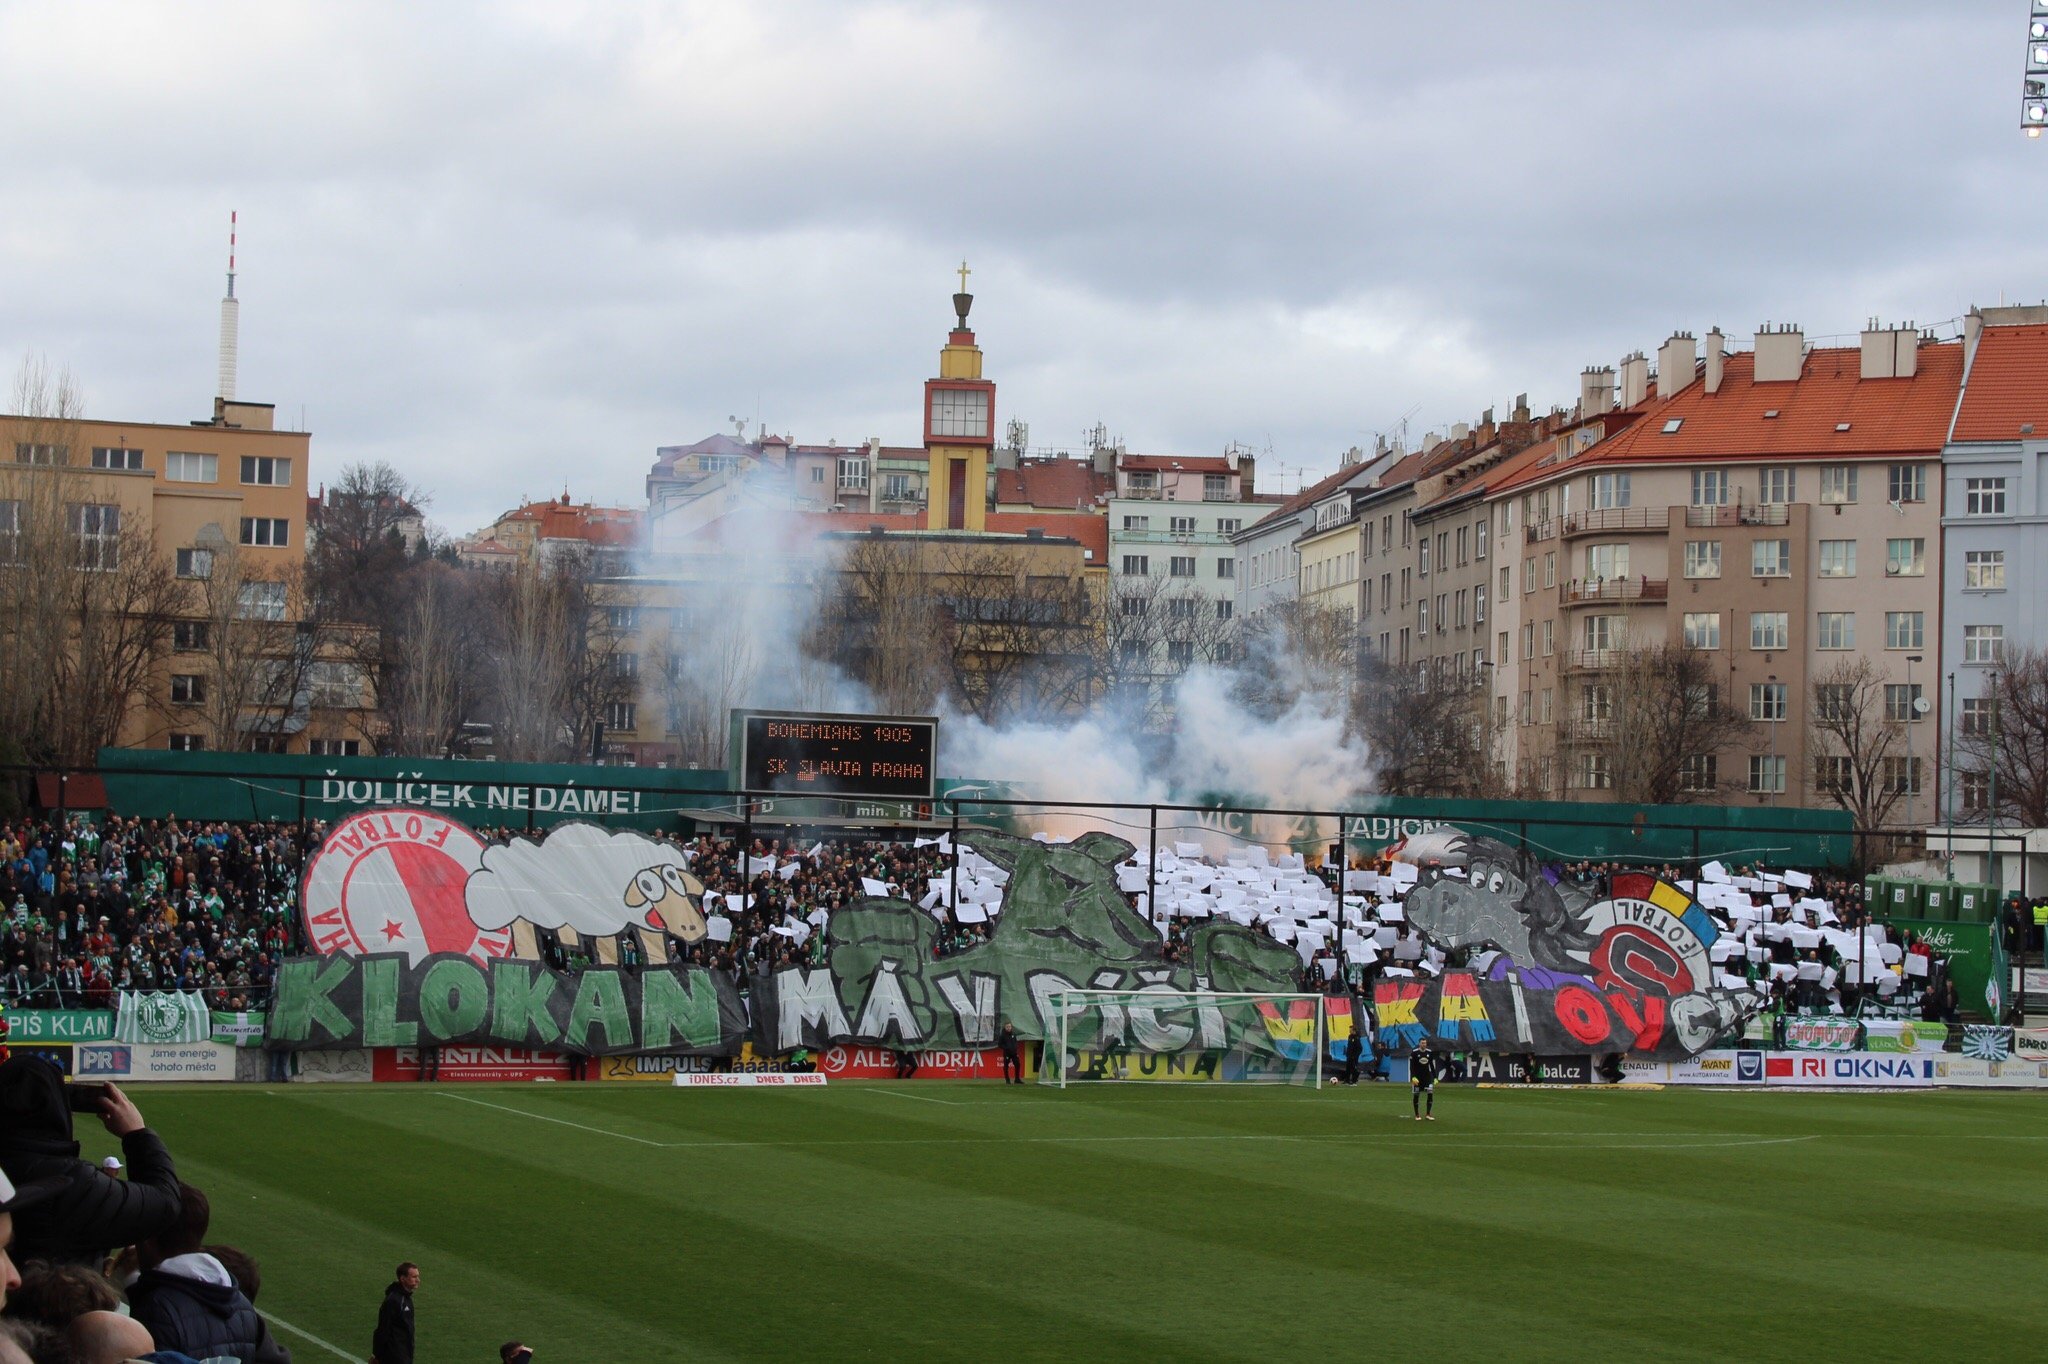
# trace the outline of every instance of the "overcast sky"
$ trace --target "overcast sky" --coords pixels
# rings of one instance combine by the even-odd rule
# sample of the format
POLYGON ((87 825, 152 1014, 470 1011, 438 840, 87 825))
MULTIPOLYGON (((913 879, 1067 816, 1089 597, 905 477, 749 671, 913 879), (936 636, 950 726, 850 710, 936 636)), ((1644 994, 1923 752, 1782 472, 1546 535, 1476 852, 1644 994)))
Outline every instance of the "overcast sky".
POLYGON ((209 414, 229 209, 240 210, 241 394, 312 430, 315 483, 354 461, 387 459, 433 494, 432 519, 464 533, 528 496, 638 503, 655 446, 697 440, 742 415, 800 440, 918 442, 920 381, 934 373, 963 256, 1001 417, 1029 420, 1033 445, 1072 447, 1099 420, 1137 452, 1209 455, 1234 439, 1261 449, 1267 485, 1333 469, 1341 451, 1409 418, 1412 438, 1528 391, 1538 407, 1575 400, 1578 370, 1713 324, 1744 338, 1762 321, 1803 323, 1811 338, 1855 332, 1870 315, 1940 325, 1978 304, 2048 294, 2048 146, 2017 131, 2027 0, 1808 0, 1600 3, 875 4, 88 5, 1 0, 0 358, 39 352, 76 373, 91 415, 177 423, 209 414))

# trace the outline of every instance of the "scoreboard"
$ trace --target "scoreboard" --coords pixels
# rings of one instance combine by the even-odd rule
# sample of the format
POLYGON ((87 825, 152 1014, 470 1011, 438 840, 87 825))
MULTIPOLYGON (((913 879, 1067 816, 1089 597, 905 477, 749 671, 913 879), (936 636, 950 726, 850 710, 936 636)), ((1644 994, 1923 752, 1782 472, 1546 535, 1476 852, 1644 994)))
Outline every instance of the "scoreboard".
POLYGON ((933 797, 936 720, 931 717, 885 717, 736 710, 741 790, 757 794, 848 796, 928 800, 933 797))

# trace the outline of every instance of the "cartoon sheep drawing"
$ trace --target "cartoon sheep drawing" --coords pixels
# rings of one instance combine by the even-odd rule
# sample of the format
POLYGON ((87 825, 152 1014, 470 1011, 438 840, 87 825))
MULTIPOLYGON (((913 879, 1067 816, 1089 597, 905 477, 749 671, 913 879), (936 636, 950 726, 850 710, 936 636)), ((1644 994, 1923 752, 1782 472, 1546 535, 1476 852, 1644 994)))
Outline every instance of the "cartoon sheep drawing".
POLYGON ((636 833, 611 831, 593 824, 573 823, 557 827, 543 842, 520 840, 486 849, 481 868, 468 878, 464 899, 471 918, 482 929, 512 929, 512 956, 539 959, 538 929, 552 929, 565 947, 573 949, 587 937, 592 958, 602 964, 617 964, 621 936, 630 930, 638 938, 646 963, 667 961, 669 936, 691 944, 705 937, 704 888, 679 849, 636 833))

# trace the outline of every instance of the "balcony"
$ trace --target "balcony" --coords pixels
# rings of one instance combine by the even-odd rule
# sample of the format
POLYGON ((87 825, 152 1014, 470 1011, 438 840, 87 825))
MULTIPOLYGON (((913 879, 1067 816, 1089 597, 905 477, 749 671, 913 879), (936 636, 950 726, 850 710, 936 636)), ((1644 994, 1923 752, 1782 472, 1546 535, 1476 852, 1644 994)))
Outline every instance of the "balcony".
POLYGON ((1610 532, 1664 530, 1669 526, 1669 508, 1622 507, 1594 510, 1567 515, 1561 519, 1561 535, 1567 539, 1590 534, 1610 532))
POLYGON ((1784 526, 1789 524, 1789 504, 1741 504, 1716 506, 1689 506, 1686 510, 1685 524, 1689 528, 1756 526, 1784 526))
POLYGON ((1623 666, 1630 653, 1624 648, 1582 649, 1565 650, 1561 656, 1561 670, 1568 672, 1611 670, 1623 666))
POLYGON ((1579 745, 1607 743, 1619 736, 1619 725, 1613 718, 1593 719, 1574 717, 1563 722, 1559 727, 1558 742, 1569 745, 1579 745))
POLYGON ((1542 520, 1528 523, 1525 527, 1525 542, 1529 544, 1541 543, 1554 537, 1557 533, 1557 521, 1548 518, 1542 520))
POLYGON ((1134 484, 1122 490, 1117 496, 1124 498, 1138 500, 1166 500, 1162 489, 1156 486, 1142 486, 1134 484))
POLYGON ((1632 577, 1606 580, 1572 580, 1560 586, 1560 601, 1565 605, 1616 603, 1662 602, 1668 599, 1669 580, 1632 577))

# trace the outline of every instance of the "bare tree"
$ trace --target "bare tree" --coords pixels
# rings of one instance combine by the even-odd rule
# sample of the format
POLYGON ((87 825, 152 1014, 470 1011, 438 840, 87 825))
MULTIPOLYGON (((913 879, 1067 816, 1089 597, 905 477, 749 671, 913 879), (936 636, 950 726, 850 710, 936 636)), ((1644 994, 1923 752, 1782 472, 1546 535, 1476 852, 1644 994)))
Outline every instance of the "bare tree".
POLYGON ((1995 797, 1998 816, 2031 828, 2048 827, 2048 651, 2031 648, 2008 648, 2001 663, 1988 675, 1981 696, 1959 700, 1964 709, 1955 736, 1957 772, 1970 795, 1957 814, 1981 817, 1995 797))
POLYGON ((1486 791, 1494 736, 1487 691, 1477 678, 1467 684, 1432 678, 1427 670, 1370 660, 1364 668, 1356 701, 1360 727, 1377 762, 1379 789, 1394 796, 1475 797, 1486 791))
POLYGON ((1808 726, 1817 790, 1851 813, 1858 828, 1881 828, 1909 789, 1910 775, 1905 771, 1906 719, 1892 713, 1885 671, 1865 655, 1841 660, 1814 679, 1808 726))
POLYGON ((503 760, 555 760, 566 755, 569 739, 567 728, 570 694, 569 643, 577 625, 575 604, 552 573, 537 562, 529 562, 492 578, 484 597, 488 634, 483 653, 487 704, 494 754, 503 760))
POLYGON ((950 692, 962 709, 991 725, 1021 717, 1066 714, 1085 708, 1090 699, 1090 650, 1095 604, 1080 573, 1057 572, 1044 547, 1013 543, 948 542, 937 549, 927 561, 936 601, 951 625, 950 692))
POLYGON ((927 714, 948 677, 949 635, 937 612, 927 575, 920 571, 916 546, 865 535, 847 541, 817 579, 816 604, 801 650, 806 656, 825 661, 862 688, 878 711, 894 714, 927 714))
POLYGON ((1582 683, 1574 698, 1577 704, 1569 725, 1578 727, 1594 749, 1606 756, 1613 800, 1629 803, 1676 804, 1706 797, 1726 785, 1718 772, 1718 754, 1750 736, 1752 724, 1723 696, 1713 655, 1683 644, 1662 644, 1626 649, 1618 668, 1582 683))
POLYGON ((363 661, 377 667, 379 707, 386 721, 386 751, 403 756, 458 757, 468 747, 468 723, 477 715, 482 670, 481 645, 485 633, 479 603, 486 587, 478 574, 437 563, 418 564, 408 576, 407 601, 393 628, 364 638, 372 657, 363 661))

